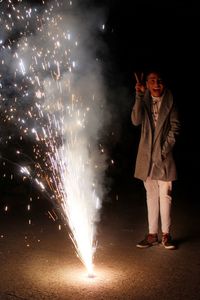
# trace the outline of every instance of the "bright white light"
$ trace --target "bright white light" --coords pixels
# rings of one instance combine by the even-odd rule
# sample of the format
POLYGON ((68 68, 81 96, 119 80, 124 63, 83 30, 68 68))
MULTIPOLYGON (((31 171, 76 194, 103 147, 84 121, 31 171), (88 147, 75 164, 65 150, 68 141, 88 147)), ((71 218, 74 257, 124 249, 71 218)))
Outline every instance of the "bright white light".
POLYGON ((62 196, 61 205, 71 230, 71 239, 76 249, 78 256, 85 266, 87 270, 88 274, 93 274, 93 257, 96 249, 95 240, 96 229, 95 224, 100 206, 100 200, 97 196, 93 185, 94 177, 94 165, 91 160, 90 154, 88 150, 88 142, 87 137, 84 133, 84 114, 72 104, 72 107, 67 107, 63 125, 64 136, 68 136, 65 143, 60 148, 55 150, 53 155, 51 155, 51 162, 54 167, 55 173, 59 173, 60 183, 56 186, 60 187, 60 192, 62 196), (77 116, 82 120, 81 125, 76 121, 77 116), (70 110, 71 123, 69 123, 69 112, 70 110))
POLYGON ((20 170, 22 174, 25 174, 30 176, 30 173, 28 169, 26 168, 28 167, 21 167, 21 170, 20 170))
POLYGON ((21 58, 19 64, 21 71, 24 76, 26 72, 25 71, 25 67, 23 62, 21 58))

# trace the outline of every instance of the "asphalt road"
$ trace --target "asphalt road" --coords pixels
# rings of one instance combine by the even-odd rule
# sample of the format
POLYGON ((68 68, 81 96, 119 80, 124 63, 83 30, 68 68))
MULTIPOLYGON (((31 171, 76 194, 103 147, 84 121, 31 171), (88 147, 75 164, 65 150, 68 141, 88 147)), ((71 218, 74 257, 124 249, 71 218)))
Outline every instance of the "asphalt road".
MULTIPOLYGON (((77 257, 72 243, 68 236, 66 227, 58 228, 59 221, 53 222, 46 213, 45 208, 38 213, 34 212, 31 217, 32 223, 28 222, 29 218, 28 213, 22 213, 23 209, 15 207, 15 212, 9 211, 1 211, 0 226, 0 300, 15 299, 50 299, 54 300, 73 299, 119 299, 154 300, 159 299, 180 300, 200 300, 200 205, 195 196, 195 185, 187 185, 180 181, 175 187, 174 194, 172 215, 173 223, 172 230, 174 239, 177 245, 177 250, 166 250, 160 245, 145 249, 139 249, 134 245, 147 233, 145 197, 142 186, 138 183, 130 183, 119 185, 111 192, 110 197, 103 205, 101 217, 98 227, 98 246, 94 257, 95 271, 95 278, 88 278, 85 268, 77 257)), ((3 194, 1 201, 6 201, 5 198, 12 197, 12 203, 17 203, 22 194, 16 192, 9 195, 3 194)))

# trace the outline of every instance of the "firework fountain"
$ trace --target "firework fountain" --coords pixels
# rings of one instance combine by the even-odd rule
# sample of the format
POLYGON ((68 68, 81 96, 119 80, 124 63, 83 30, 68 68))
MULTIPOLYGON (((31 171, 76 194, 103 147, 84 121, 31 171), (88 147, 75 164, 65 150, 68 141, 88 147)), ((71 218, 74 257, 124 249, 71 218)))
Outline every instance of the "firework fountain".
MULTIPOLYGON (((84 16, 77 13, 77 6, 71 1, 53 1, 47 5, 44 1, 42 5, 34 7, 22 1, 13 1, 9 0, 6 4, 2 2, 0 20, 2 31, 0 38, 1 86, 1 109, 5 124, 11 124, 13 129, 8 135, 7 145, 18 131, 20 140, 31 139, 33 146, 33 156, 30 164, 21 166, 19 170, 22 175, 29 178, 49 199, 70 228, 70 236, 76 248, 76 252, 88 271, 89 276, 93 276, 93 258, 96 248, 96 223, 98 222, 103 194, 103 177, 105 170, 106 157, 102 146, 99 141, 100 134, 103 128, 105 118, 104 101, 100 65, 95 56, 95 41, 91 37, 99 24, 96 20, 94 15, 85 12, 84 16)), ((16 147, 16 155, 26 155, 26 149, 21 150, 16 147)))

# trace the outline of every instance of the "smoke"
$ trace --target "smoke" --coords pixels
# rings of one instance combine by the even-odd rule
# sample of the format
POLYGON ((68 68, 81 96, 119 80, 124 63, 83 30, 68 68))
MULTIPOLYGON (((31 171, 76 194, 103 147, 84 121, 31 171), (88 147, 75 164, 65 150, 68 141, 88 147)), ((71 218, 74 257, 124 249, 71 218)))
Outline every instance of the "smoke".
MULTIPOLYGON (((105 191, 103 183, 108 159, 101 145, 102 138, 111 118, 106 101, 105 88, 104 79, 102 75, 102 65, 97 56, 99 50, 106 50, 106 48, 97 34, 100 29, 100 24, 104 24, 104 19, 103 10, 91 10, 80 7, 80 12, 77 2, 71 11, 67 11, 64 15, 62 11, 54 11, 54 15, 59 15, 58 25, 54 27, 54 23, 48 23, 43 31, 51 33, 50 37, 45 35, 45 46, 49 51, 55 52, 55 48, 51 49, 51 37, 63 37, 63 32, 67 32, 67 36, 59 41, 59 47, 54 55, 54 61, 56 62, 55 73, 60 76, 59 83, 50 77, 43 78, 44 86, 44 106, 50 109, 53 107, 53 112, 59 120, 63 120, 64 125, 62 134, 64 139, 64 143, 68 150, 74 152, 67 155, 72 156, 71 161, 81 157, 82 161, 87 165, 87 174, 82 174, 87 182, 94 184, 98 199, 102 200, 105 191), (55 99, 59 99, 63 105, 62 109, 55 110, 55 99), (69 142, 72 137, 76 139, 76 143, 70 145, 72 148, 69 150, 69 142), (67 56, 68 60, 66 63, 66 56, 61 60, 64 53, 69 53, 67 56)), ((43 36, 38 35, 34 38, 44 40, 43 36)), ((86 187, 81 190, 89 190, 86 187)), ((100 217, 96 214, 96 220, 100 217)), ((48 5, 50 10, 51 4, 48 5)))

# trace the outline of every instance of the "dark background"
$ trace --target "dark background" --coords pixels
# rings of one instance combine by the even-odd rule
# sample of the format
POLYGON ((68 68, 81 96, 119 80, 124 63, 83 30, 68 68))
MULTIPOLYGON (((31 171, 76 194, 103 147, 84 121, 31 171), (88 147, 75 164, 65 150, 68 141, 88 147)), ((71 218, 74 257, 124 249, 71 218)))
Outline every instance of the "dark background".
MULTIPOLYGON (((198 118, 199 54, 198 36, 199 34, 199 11, 195 2, 181 1, 109 1, 110 9, 107 25, 107 31, 105 39, 108 45, 110 54, 107 71, 107 82, 111 83, 111 87, 116 90, 116 95, 120 95, 120 88, 125 88, 126 92, 122 93, 118 104, 120 108, 119 121, 122 125, 122 129, 121 136, 119 140, 117 151, 121 152, 120 161, 121 165, 126 160, 127 166, 134 165, 138 141, 139 129, 133 127, 130 121, 130 114, 133 103, 135 79, 134 78, 134 72, 144 72, 150 68, 157 67, 161 69, 166 77, 168 86, 172 91, 179 108, 181 123, 181 133, 178 139, 175 149, 175 154, 179 175, 179 179, 188 184, 197 183, 199 164, 198 127, 199 129, 198 118), (112 63, 109 70, 109 61, 112 63)), ((127 170, 123 173, 130 174, 131 170, 127 170)))

